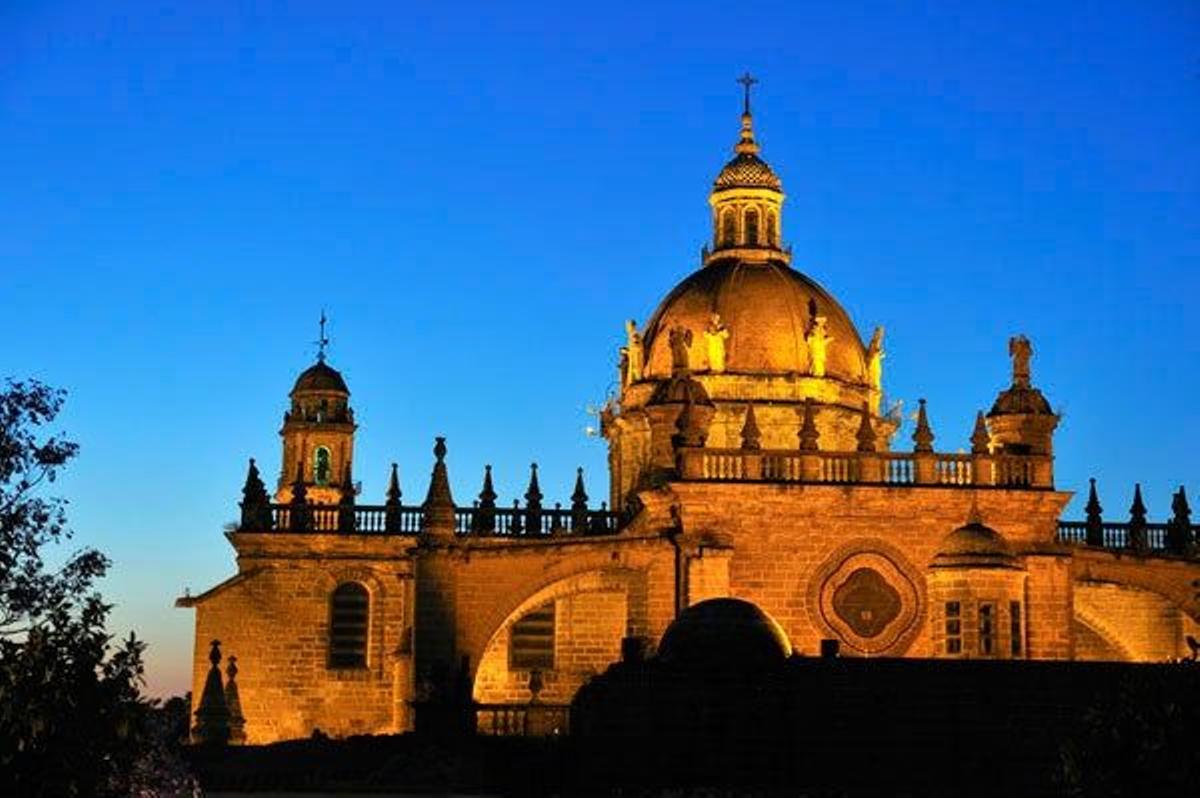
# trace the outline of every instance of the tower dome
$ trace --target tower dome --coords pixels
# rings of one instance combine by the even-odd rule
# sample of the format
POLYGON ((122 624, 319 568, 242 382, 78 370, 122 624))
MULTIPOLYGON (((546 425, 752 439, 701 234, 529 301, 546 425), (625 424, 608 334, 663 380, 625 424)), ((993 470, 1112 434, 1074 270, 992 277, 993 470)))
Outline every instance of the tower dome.
POLYGON ((301 373, 295 383, 290 395, 294 397, 298 394, 307 393, 337 393, 349 396, 350 392, 341 373, 327 364, 323 355, 319 357, 318 362, 301 373))

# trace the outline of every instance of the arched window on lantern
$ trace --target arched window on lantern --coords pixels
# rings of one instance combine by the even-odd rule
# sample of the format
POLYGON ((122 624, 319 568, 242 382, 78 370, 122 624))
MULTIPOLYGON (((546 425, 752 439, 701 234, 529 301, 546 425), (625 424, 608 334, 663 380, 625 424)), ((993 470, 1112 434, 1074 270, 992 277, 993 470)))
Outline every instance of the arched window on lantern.
POLYGON ((721 246, 734 246, 736 239, 736 217, 733 209, 727 209, 722 213, 721 222, 721 246))
POLYGON ((744 240, 747 245, 753 246, 759 244, 759 214, 757 210, 753 209, 749 209, 745 212, 744 221, 744 227, 745 233, 744 240))
POLYGON ((363 585, 356 582, 346 582, 339 585, 332 594, 330 611, 329 664, 330 668, 366 668, 367 639, 369 616, 369 593, 363 585))
POLYGON ((766 212, 766 243, 770 246, 779 246, 777 223, 777 215, 772 211, 766 212))
POLYGON ((331 477, 332 466, 330 450, 324 446, 319 446, 314 449, 313 464, 313 476, 315 484, 323 486, 328 485, 331 477))

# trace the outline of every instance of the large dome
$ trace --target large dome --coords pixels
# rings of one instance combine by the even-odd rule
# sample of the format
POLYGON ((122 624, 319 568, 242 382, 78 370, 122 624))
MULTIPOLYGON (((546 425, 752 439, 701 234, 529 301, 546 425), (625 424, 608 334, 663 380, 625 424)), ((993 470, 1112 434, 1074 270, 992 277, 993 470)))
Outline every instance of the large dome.
MULTIPOLYGON (((866 352, 858 334, 847 313, 830 294, 806 276, 777 261, 749 262, 733 259, 715 261, 688 276, 664 299, 647 324, 645 335, 647 357, 646 374, 651 377, 669 377, 673 368, 667 332, 677 326, 689 329, 698 344, 715 311, 729 331, 725 372, 738 374, 804 374, 809 372, 808 348, 804 340, 814 315, 824 316, 831 341, 828 348, 826 375, 856 384, 865 378, 866 352)), ((705 371, 703 345, 692 344, 694 370, 705 371)))

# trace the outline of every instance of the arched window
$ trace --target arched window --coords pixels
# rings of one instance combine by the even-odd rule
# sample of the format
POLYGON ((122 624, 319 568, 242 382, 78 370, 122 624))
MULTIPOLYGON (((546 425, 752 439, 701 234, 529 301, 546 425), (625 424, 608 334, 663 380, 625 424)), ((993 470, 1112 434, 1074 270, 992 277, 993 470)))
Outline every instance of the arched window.
POLYGON ((748 245, 755 245, 759 243, 759 215, 757 210, 750 209, 745 212, 744 220, 745 234, 745 243, 748 245))
POLYGON ((331 472, 331 455, 329 449, 323 446, 319 446, 314 450, 313 465, 313 470, 314 482, 318 485, 324 486, 329 484, 331 472))
POLYGON ((736 218, 733 209, 726 209, 722 215, 722 221, 721 246, 733 246, 736 239, 736 218))
POLYGON ((768 211, 766 215, 766 243, 771 246, 778 246, 777 216, 773 211, 768 211))
POLYGON ((552 669, 554 665, 555 631, 555 605, 553 601, 526 614, 513 624, 510 635, 510 669, 552 669))
POLYGON ((355 582, 347 582, 339 585, 334 591, 331 600, 329 650, 329 665, 333 668, 360 668, 366 666, 366 658, 369 605, 369 594, 364 586, 355 582))

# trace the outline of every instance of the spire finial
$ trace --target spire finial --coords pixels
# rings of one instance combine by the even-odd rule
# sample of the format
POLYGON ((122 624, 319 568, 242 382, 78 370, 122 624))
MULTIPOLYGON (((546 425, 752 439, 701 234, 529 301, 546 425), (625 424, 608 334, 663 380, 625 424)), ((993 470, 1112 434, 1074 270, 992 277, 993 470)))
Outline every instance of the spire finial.
POLYGON ((935 437, 929 424, 926 408, 926 400, 922 397, 919 401, 919 408, 916 428, 912 436, 915 445, 914 452, 927 453, 933 452, 932 444, 935 437))
POLYGON ((326 325, 328 320, 324 309, 322 309, 319 321, 319 339, 315 342, 318 346, 317 361, 324 364, 326 357, 325 350, 330 342, 326 334, 326 325))
POLYGON ((747 72, 736 81, 744 86, 744 108, 741 120, 741 127, 740 138, 734 149, 737 154, 757 154, 759 148, 754 138, 750 105, 750 87, 759 81, 747 72))
POLYGON ((760 82, 747 71, 736 81, 744 87, 744 109, 743 113, 748 116, 751 112, 750 99, 751 86, 760 82))

